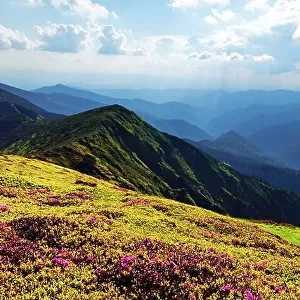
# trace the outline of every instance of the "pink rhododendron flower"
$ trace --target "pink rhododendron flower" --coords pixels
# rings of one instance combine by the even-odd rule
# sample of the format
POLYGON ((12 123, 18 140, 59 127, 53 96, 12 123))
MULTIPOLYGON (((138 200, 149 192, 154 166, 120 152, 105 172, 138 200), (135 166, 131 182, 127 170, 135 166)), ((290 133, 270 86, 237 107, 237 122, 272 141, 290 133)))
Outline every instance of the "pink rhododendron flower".
POLYGON ((246 299, 249 300, 254 300, 255 299, 253 294, 248 290, 246 292, 246 299))
POLYGON ((275 287, 275 293, 279 293, 281 291, 281 287, 280 286, 276 286, 278 287, 275 287))
POLYGON ((7 212, 9 209, 8 205, 6 204, 0 204, 0 211, 5 212, 7 212))
POLYGON ((68 261, 65 260, 61 258, 55 257, 57 258, 53 258, 52 261, 52 263, 55 264, 59 265, 64 268, 67 268, 69 265, 68 261))
POLYGON ((87 257, 86 259, 86 263, 90 263, 94 262, 94 258, 90 257, 87 257))

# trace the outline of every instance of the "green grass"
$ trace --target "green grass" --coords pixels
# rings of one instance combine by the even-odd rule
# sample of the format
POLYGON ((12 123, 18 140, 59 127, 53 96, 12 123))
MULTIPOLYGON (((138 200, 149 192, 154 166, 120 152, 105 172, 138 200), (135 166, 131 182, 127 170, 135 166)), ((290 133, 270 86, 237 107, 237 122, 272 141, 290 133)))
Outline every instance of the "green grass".
POLYGON ((271 233, 281 237, 289 242, 294 244, 298 246, 300 246, 300 228, 286 225, 287 226, 281 225, 270 225, 267 224, 260 226, 264 229, 270 232, 271 233))
POLYGON ((120 188, 110 183, 61 167, 41 161, 14 156, 0 156, 0 204, 7 205, 8 209, 0 212, 0 258, 1 262, 0 275, 0 299, 129 299, 174 299, 179 295, 181 299, 245 299, 247 292, 257 295, 261 295, 263 299, 300 299, 300 248, 290 243, 297 240, 299 228, 288 231, 289 227, 281 226, 282 239, 270 233, 270 226, 265 224, 267 230, 262 229, 260 223, 239 220, 189 205, 120 188), (154 267, 157 273, 161 263, 165 264, 165 272, 160 274, 164 278, 154 285, 154 279, 149 280, 154 267), (129 256, 136 260, 125 272, 119 273, 121 260, 129 256), (150 239, 152 244, 158 243, 159 247, 147 250, 143 244, 146 239, 150 239), (59 257, 68 263, 67 267, 60 266, 52 259, 59 257), (201 255, 201 262, 194 262, 193 255, 201 255), (223 287, 229 285, 231 289, 229 293, 223 291, 223 287), (94 271, 100 269, 104 272, 96 276, 94 271), (174 272, 170 262, 178 264, 174 272), (92 264, 86 261, 87 256, 93 258, 92 264), (215 266, 215 261, 220 261, 220 267, 215 266), (127 280, 135 284, 126 285, 127 280), (157 262, 153 263, 153 254, 157 262), (89 221, 94 217, 97 221, 89 221))

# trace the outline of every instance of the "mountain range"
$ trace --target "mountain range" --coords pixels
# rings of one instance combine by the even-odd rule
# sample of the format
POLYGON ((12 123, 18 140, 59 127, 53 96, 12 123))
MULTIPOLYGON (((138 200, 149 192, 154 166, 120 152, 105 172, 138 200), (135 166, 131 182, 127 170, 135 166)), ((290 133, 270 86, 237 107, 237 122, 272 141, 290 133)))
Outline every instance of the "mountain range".
POLYGON ((222 135, 217 139, 212 141, 203 141, 197 142, 189 140, 189 142, 212 156, 218 160, 227 164, 237 171, 249 176, 253 176, 262 180, 272 183, 275 187, 293 191, 300 194, 300 171, 289 168, 285 165, 273 160, 262 152, 253 144, 249 140, 233 131, 227 133, 222 135))
POLYGON ((67 167, 104 179, 112 181, 124 187, 156 195, 164 195, 179 201, 199 206, 235 216, 250 218, 270 219, 283 222, 299 224, 300 198, 295 194, 276 189, 265 183, 253 178, 244 176, 233 170, 225 164, 219 162, 188 143, 176 137, 161 133, 142 120, 134 113, 118 105, 114 105, 85 112, 48 123, 39 124, 35 126, 24 124, 21 132, 18 128, 19 139, 16 140, 15 129, 7 137, 5 143, 0 144, 0 147, 4 153, 23 155, 49 161, 67 167))
POLYGON ((96 102, 87 99, 69 95, 65 94, 55 93, 51 94, 36 93, 27 91, 7 85, 0 83, 0 89, 20 97, 45 110, 56 114, 65 115, 69 115, 100 107, 105 105, 98 102, 96 102))
POLYGON ((178 119, 183 120, 187 122, 201 127, 205 122, 209 120, 210 116, 207 110, 179 102, 171 101, 159 104, 137 98, 130 99, 122 98, 114 98, 91 92, 70 87, 59 84, 54 86, 45 87, 35 90, 34 92, 50 95, 54 95, 60 93, 67 95, 79 97, 103 104, 108 105, 112 105, 116 104, 121 105, 129 109, 142 116, 146 115, 154 119, 165 119, 163 120, 178 119))

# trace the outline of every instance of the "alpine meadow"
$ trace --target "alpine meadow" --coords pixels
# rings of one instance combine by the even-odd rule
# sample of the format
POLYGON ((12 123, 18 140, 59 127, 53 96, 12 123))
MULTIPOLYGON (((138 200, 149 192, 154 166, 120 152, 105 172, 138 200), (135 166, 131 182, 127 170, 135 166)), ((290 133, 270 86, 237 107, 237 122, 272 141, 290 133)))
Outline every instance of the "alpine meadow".
POLYGON ((9 0, 0 2, 0 300, 300 300, 300 21, 300 0, 154 0, 150 1, 130 0, 9 0))

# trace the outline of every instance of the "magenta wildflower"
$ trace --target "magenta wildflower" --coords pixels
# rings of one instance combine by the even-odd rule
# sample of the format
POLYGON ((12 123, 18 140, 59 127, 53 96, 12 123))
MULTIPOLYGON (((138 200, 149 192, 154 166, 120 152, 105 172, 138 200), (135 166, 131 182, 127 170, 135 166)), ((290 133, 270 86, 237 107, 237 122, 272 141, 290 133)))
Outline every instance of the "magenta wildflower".
POLYGON ((93 271, 95 272, 94 273, 95 275, 99 275, 104 272, 103 269, 97 269, 93 271))
POLYGON ((9 209, 8 205, 6 204, 0 204, 0 211, 5 212, 7 212, 9 209))
POLYGON ((221 290, 228 294, 229 294, 231 290, 231 286, 229 285, 227 285, 223 287, 222 286, 221 290))
POLYGON ((127 270, 131 267, 130 266, 128 263, 122 263, 121 265, 122 269, 127 270))
POLYGON ((136 257, 134 256, 124 256, 126 257, 122 257, 121 260, 122 263, 129 263, 129 264, 134 262, 136 259, 136 257))
POLYGON ((168 263, 173 267, 177 267, 176 263, 172 260, 168 263))
POLYGON ((245 265, 245 268, 250 269, 251 266, 249 262, 248 261, 245 265))
POLYGON ((248 290, 246 290, 246 299, 249 300, 254 300, 254 295, 248 290))
POLYGON ((68 261, 65 260, 61 258, 55 257, 57 258, 53 258, 52 261, 52 263, 55 264, 59 265, 64 268, 67 268, 69 265, 68 261))
POLYGON ((87 264, 94 262, 94 258, 90 257, 87 257, 86 259, 86 263, 89 263, 87 264))
POLYGON ((281 291, 281 287, 280 286, 276 286, 278 287, 275 287, 275 293, 279 293, 281 291))
POLYGON ((109 219, 108 221, 107 219, 107 224, 110 225, 114 224, 113 223, 113 220, 109 219))
POLYGON ((89 221, 92 222, 96 222, 97 220, 98 219, 94 216, 90 217, 89 221))
POLYGON ((193 296, 189 299, 192 300, 196 300, 196 298, 197 297, 193 296))

